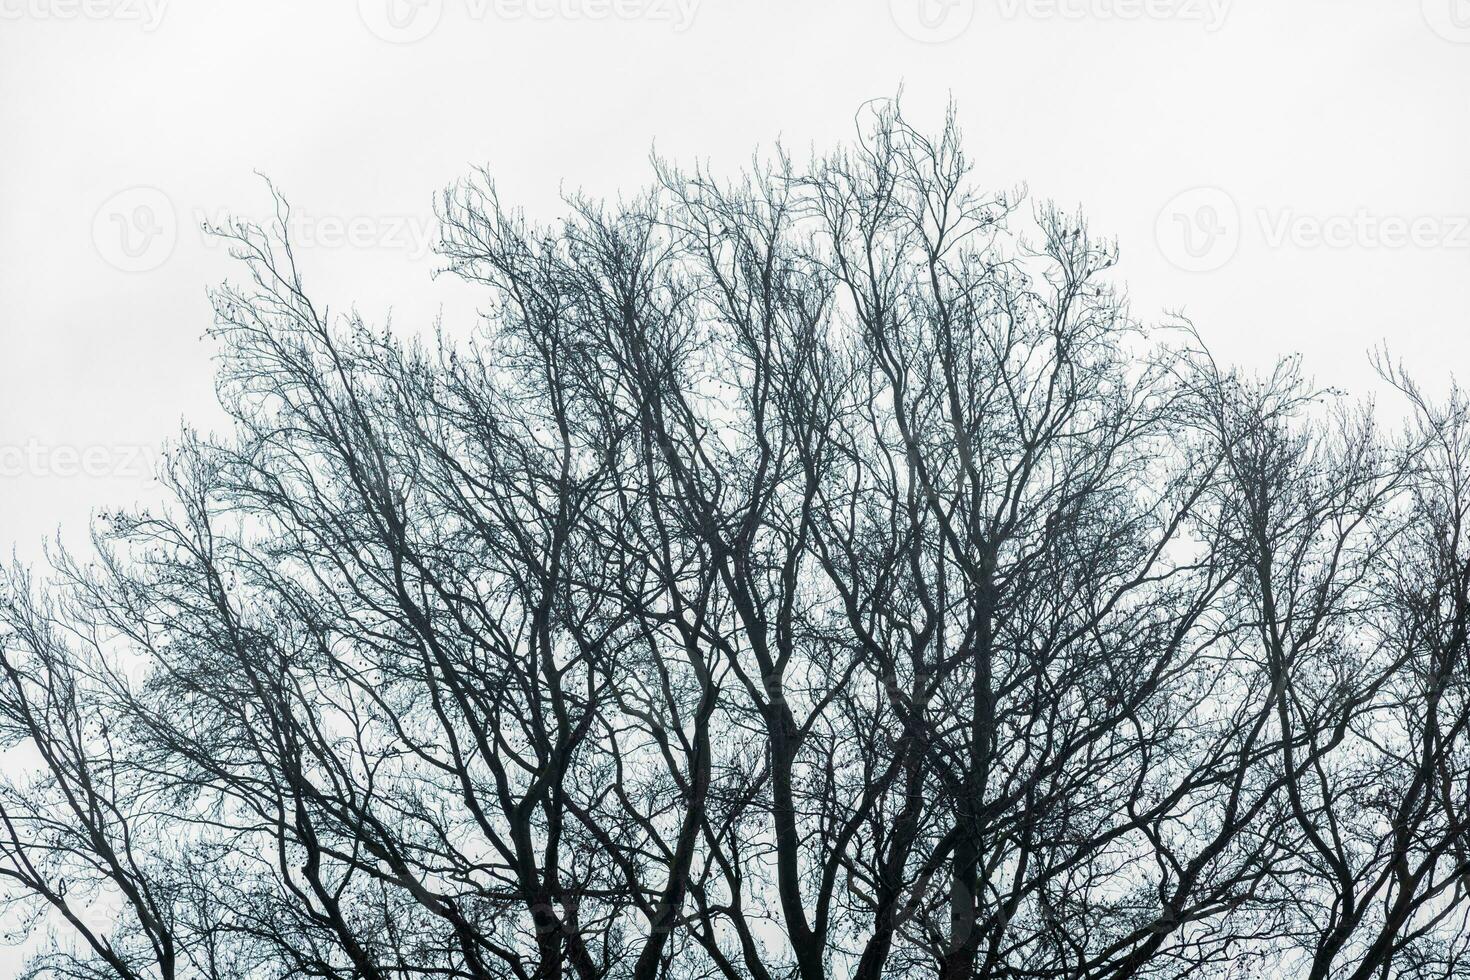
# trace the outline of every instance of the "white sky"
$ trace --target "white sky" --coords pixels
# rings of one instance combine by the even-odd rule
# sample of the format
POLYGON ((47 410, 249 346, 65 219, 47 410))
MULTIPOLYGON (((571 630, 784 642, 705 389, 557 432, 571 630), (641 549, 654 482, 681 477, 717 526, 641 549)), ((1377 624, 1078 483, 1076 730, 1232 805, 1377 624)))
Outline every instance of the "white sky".
POLYGON ((269 200, 255 170, 270 175, 296 206, 313 289, 335 305, 418 329, 442 310, 449 324, 469 326, 477 298, 425 255, 434 193, 482 162, 533 216, 553 215, 560 186, 610 194, 645 182, 649 149, 733 171, 778 136, 799 153, 849 138, 858 103, 904 88, 910 115, 933 121, 953 94, 981 180, 996 187, 1027 181, 1034 195, 1085 207, 1096 231, 1118 236, 1136 313, 1147 320, 1182 308, 1224 358, 1260 363, 1281 351, 1300 351, 1318 381, 1366 390, 1366 350, 1385 340, 1432 384, 1463 368, 1470 280, 1470 0, 1007 0, 483 0, 252 0, 233 4, 157 0, 0 0, 0 549, 30 558, 59 527, 74 539, 94 509, 150 499, 147 460, 185 419, 215 425, 205 289, 231 272, 229 259, 195 230, 201 217, 263 214, 269 200))
POLYGON ((1065 0, 384 0, 210 4, 180 0, 0 0, 0 548, 28 556, 59 527, 77 533, 95 508, 149 498, 148 459, 185 419, 215 425, 205 289, 231 272, 228 258, 196 230, 201 217, 263 214, 269 200, 255 170, 270 175, 295 204, 314 290, 335 304, 417 329, 442 310, 450 324, 469 325, 477 299, 464 285, 431 275, 431 201, 437 189, 487 163, 508 198, 549 217, 561 186, 608 194, 644 183, 649 150, 732 170, 779 136, 800 154, 848 138, 858 103, 903 88, 911 115, 935 120, 952 93, 983 183, 1028 182, 1034 196, 1085 207, 1096 231, 1118 236, 1136 313, 1148 320, 1183 308, 1224 357, 1249 360, 1300 350, 1317 380, 1361 390, 1368 384, 1365 351, 1385 339, 1430 381, 1441 382, 1465 357, 1470 282, 1470 0, 1065 0))

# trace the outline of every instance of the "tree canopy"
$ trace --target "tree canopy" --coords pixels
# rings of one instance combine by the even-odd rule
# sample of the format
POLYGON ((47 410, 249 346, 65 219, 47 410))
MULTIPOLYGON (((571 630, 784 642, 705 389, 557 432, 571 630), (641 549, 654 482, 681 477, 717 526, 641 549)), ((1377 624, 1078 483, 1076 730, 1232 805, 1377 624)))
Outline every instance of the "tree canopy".
POLYGON ((1403 426, 1311 384, 1293 358, 1260 375, 1220 365, 1190 328, 1135 321, 1111 278, 1118 251, 1074 214, 975 187, 955 124, 927 137, 887 103, 872 107, 851 144, 800 166, 783 155, 732 181, 658 162, 648 191, 617 204, 572 197, 559 224, 528 224, 480 173, 442 194, 440 252, 451 271, 484 289, 486 314, 473 339, 408 340, 314 304, 280 223, 221 227, 247 274, 213 295, 226 435, 184 434, 166 458, 170 499, 153 510, 101 515, 86 556, 57 553, 43 575, 12 566, 0 590, 0 836, 0 921, 40 945, 27 970, 36 978, 262 980, 266 978, 796 980, 907 978, 1444 978, 1470 976, 1470 649, 1470 424, 1460 392, 1434 399, 1384 357, 1379 367, 1410 408, 1403 426))

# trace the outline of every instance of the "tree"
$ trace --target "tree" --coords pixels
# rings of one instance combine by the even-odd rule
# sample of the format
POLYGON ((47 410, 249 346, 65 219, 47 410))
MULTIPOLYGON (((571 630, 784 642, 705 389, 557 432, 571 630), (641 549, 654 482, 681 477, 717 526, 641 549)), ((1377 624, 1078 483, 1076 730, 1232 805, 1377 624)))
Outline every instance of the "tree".
POLYGON ((1414 421, 1391 437, 1338 395, 1313 390, 1290 359, 1260 379, 1218 365, 1191 329, 1142 327, 1109 279, 1118 254, 1075 214, 975 189, 953 117, 930 139, 885 102, 869 108, 855 144, 802 167, 783 154, 732 183, 656 161, 654 187, 617 207, 573 196, 560 225, 531 227, 480 173, 441 197, 442 254, 453 272, 484 288, 489 311, 474 339, 413 342, 316 308, 295 265, 284 199, 273 227, 220 227, 249 276, 214 293, 221 396, 234 427, 223 439, 184 433, 169 459, 167 508, 104 518, 87 561, 60 554, 43 582, 12 569, 0 614, 0 729, 20 764, 0 795, 0 871, 12 916, 66 937, 31 963, 35 977, 220 978, 1013 978, 1237 977, 1272 968, 1318 977, 1449 977, 1466 973, 1467 747, 1465 409, 1458 393, 1441 405, 1385 361, 1414 421), (77 915, 75 888, 117 899, 110 931, 77 915))

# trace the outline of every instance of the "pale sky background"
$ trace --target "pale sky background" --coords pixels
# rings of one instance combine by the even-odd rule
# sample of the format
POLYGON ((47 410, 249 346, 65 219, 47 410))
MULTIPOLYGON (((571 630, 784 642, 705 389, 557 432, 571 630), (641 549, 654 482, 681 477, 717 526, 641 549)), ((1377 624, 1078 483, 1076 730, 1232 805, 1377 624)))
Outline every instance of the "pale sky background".
MULTIPOLYGON (((953 95, 981 181, 998 188, 1025 181, 1036 196, 1086 208, 1095 231, 1117 236, 1136 315, 1150 321, 1183 309, 1223 358, 1256 364, 1298 350, 1319 382, 1367 390, 1367 350, 1386 340, 1434 388, 1467 367, 1470 288, 1470 0, 785 0, 253 0, 231 4, 156 0, 0 0, 0 548, 29 560, 58 528, 77 539, 94 510, 156 499, 148 462, 184 420, 216 426, 205 289, 232 272, 229 258, 196 230, 202 217, 264 214, 269 201, 255 170, 270 175, 295 204, 309 287, 335 306, 418 330, 441 312, 452 329, 470 329, 477 298, 465 285, 431 275, 432 198, 439 189, 482 163, 532 216, 553 216, 560 187, 610 194, 643 184, 650 150, 732 171, 779 137, 800 154, 849 138, 857 105, 903 87, 911 116, 935 121, 953 95)), ((0 977, 14 972, 17 954, 0 950, 0 977)))
POLYGON ((858 104, 903 88, 910 115, 935 121, 952 94, 982 183, 999 187, 1025 180, 1034 196, 1085 207, 1095 231, 1118 237, 1135 313, 1146 321, 1183 309, 1221 356, 1253 363, 1298 350, 1318 381, 1366 390, 1368 349, 1385 340, 1432 384, 1442 385, 1470 351, 1470 0, 805 0, 260 0, 228 4, 159 0, 0 0, 0 548, 29 558, 58 527, 75 536, 95 509, 150 499, 149 460, 184 420, 216 426, 205 288, 232 273, 230 259, 196 230, 199 220, 231 212, 260 217, 270 202, 255 170, 270 175, 295 205, 309 287, 332 304, 417 330, 441 311, 452 329, 470 329, 477 296, 448 277, 432 278, 432 199, 437 190, 483 163, 533 216, 553 216, 560 187, 608 194, 646 181, 650 150, 732 171, 779 137, 801 155, 850 137, 858 104))

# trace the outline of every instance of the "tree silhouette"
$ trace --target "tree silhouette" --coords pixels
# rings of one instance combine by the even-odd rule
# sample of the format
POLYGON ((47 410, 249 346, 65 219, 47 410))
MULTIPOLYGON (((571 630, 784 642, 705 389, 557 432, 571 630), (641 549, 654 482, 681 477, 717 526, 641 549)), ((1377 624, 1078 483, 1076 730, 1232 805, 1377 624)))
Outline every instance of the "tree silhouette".
POLYGON ((659 162, 647 194, 616 205, 571 197, 563 222, 536 228, 504 205, 483 173, 443 194, 441 253, 453 272, 484 289, 488 312, 474 340, 409 342, 313 304, 292 253, 283 199, 274 225, 218 228, 249 275, 213 294, 227 436, 183 435, 169 456, 161 511, 103 515, 86 559, 58 553, 42 579, 11 568, 0 607, 0 729, 11 764, 0 788, 0 893, 5 921, 42 944, 27 973, 38 978, 638 978, 793 978, 1453 977, 1470 975, 1470 707, 1466 633, 1470 607, 1470 425, 1461 393, 1436 402, 1385 357, 1380 371, 1405 396, 1410 422, 1391 434, 1339 395, 1314 390, 1289 358, 1261 377, 1219 366, 1188 326, 1150 330, 1133 319, 1110 276, 1118 252, 1074 214, 975 189, 953 118, 931 139, 885 102, 867 108, 855 143, 803 167, 783 155, 731 183, 659 162))

